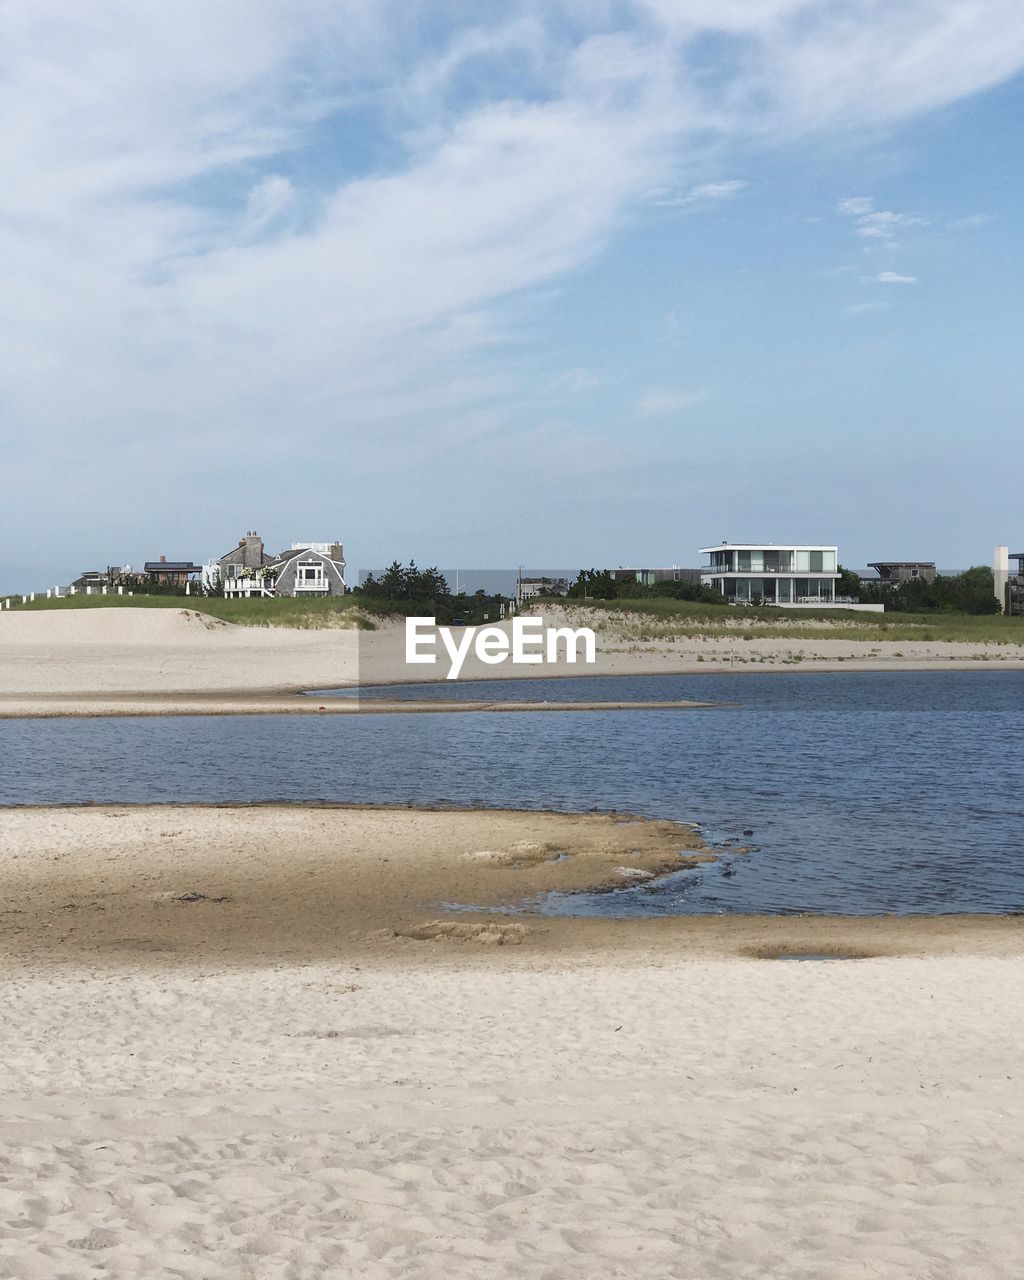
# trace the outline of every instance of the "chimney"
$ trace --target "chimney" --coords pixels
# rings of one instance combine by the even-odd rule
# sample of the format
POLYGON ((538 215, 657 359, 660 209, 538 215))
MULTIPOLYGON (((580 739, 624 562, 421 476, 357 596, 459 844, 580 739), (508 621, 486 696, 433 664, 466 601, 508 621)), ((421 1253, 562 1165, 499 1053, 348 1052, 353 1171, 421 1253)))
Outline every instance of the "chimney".
POLYGON ((166 556, 162 554, 159 556, 160 563, 166 563, 166 556))

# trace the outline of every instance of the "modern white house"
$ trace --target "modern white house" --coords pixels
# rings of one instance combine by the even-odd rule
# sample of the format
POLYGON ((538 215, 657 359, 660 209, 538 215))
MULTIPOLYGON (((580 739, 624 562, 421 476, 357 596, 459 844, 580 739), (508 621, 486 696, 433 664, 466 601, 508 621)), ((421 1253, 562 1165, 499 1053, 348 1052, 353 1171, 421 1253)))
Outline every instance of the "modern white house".
POLYGON ((837 545, 724 543, 716 546, 700 548, 700 554, 709 556, 709 562, 701 570, 701 583, 721 591, 728 601, 735 604, 762 604, 791 608, 829 607, 838 603, 841 608, 880 612, 882 605, 863 605, 836 598, 836 583, 839 578, 837 545))

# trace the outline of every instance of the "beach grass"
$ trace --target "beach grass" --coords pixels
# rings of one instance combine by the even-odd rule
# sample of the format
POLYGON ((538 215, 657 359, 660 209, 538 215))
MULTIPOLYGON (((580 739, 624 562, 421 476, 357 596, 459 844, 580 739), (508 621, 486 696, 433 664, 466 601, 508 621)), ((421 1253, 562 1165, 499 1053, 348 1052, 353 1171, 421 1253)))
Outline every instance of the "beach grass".
POLYGON ((377 625, 369 614, 378 612, 372 603, 349 596, 315 598, 227 599, 219 597, 156 595, 79 595, 57 598, 40 597, 23 605, 18 597, 12 598, 12 610, 25 611, 104 608, 148 608, 185 609, 205 614, 236 625, 280 627, 304 629, 344 629, 375 630, 377 625))
POLYGON ((559 601, 560 606, 581 623, 587 616, 595 627, 618 632, 621 638, 641 642, 715 636, 741 640, 771 638, 818 640, 828 638, 877 643, 905 641, 1024 645, 1024 618, 998 615, 976 616, 958 613, 860 613, 839 609, 802 609, 797 611, 768 607, 725 606, 658 598, 628 600, 559 601))

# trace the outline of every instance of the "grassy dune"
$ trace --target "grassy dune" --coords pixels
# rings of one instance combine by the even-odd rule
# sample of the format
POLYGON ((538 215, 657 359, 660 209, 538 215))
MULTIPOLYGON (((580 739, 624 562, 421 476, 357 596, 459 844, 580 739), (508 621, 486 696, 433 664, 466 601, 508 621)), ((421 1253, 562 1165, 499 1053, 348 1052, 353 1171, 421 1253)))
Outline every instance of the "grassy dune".
POLYGON ((206 614, 237 625, 300 628, 331 628, 373 630, 377 625, 367 614, 374 611, 351 596, 302 599, 298 598, 279 598, 254 600, 138 594, 131 596, 106 595, 78 595, 56 599, 39 598, 27 604, 20 604, 20 597, 12 598, 12 611, 107 608, 156 608, 185 609, 206 614))
MULTIPOLYGON (((635 643, 714 636, 738 640, 769 638, 800 640, 838 639, 874 643, 888 641, 951 642, 1024 646, 1024 618, 995 615, 981 617, 952 613, 855 613, 838 609, 788 611, 783 609, 728 607, 655 598, 651 599, 577 602, 557 599, 534 606, 541 613, 549 605, 563 609, 580 625, 590 625, 621 640, 635 643)), ((157 596, 77 596, 58 599, 42 598, 22 606, 19 596, 12 598, 12 611, 124 607, 191 609, 239 625, 302 628, 352 628, 374 631, 377 620, 390 616, 384 604, 350 596, 307 599, 228 600, 220 598, 157 596)))
POLYGON ((813 609, 794 611, 767 607, 747 608, 710 605, 657 598, 640 600, 558 602, 582 625, 585 617, 596 628, 613 631, 623 639, 641 642, 712 636, 726 637, 735 640, 769 638, 817 640, 826 638, 878 643, 905 641, 1024 645, 1024 617, 982 616, 938 612, 925 614, 893 613, 858 613, 836 609, 813 609))

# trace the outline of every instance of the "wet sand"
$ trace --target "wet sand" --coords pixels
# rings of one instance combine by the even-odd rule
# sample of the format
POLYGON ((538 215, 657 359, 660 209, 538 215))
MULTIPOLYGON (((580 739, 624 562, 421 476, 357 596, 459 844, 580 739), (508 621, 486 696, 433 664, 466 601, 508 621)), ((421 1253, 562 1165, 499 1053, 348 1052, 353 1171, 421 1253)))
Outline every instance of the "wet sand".
POLYGON ((487 908, 518 904, 544 892, 617 887, 715 858, 691 826, 618 815, 332 806, 164 806, 19 808, 0 810, 0 872, 5 893, 0 915, 0 951, 10 962, 76 958, 115 963, 158 956, 161 962, 305 962, 370 954, 384 959, 513 946, 528 953, 592 955, 628 951, 644 956, 751 956, 804 951, 853 955, 1017 954, 1024 939, 1021 919, 985 916, 843 918, 814 916, 713 916, 631 920, 589 920, 445 910, 444 903, 487 908))
POLYGON ((376 809, 162 807, 0 810, 0 862, 4 1043, 0 1075, 0 1276, 7 1280, 171 1280, 279 1280, 358 1275, 363 1280, 440 1276, 461 1280, 764 1280, 1016 1280, 1022 1251, 1024 992, 1022 920, 1014 918, 699 918, 623 922, 447 915, 436 904, 454 897, 499 903, 542 888, 608 882, 621 864, 649 870, 706 853, 690 828, 617 817, 376 809), (760 958, 803 951, 858 959, 799 962, 760 958))

